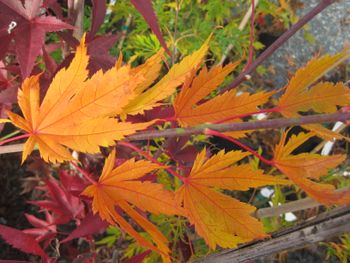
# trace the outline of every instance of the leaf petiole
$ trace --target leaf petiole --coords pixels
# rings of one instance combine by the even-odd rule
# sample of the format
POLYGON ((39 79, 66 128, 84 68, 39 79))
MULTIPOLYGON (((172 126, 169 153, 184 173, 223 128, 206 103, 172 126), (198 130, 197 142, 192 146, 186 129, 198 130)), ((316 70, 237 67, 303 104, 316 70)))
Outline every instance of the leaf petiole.
POLYGON ((4 136, 0 138, 0 142, 2 142, 2 141, 12 137, 12 136, 16 135, 22 131, 19 130, 17 130, 4 136))
POLYGON ((144 157, 150 161, 159 165, 164 169, 174 176, 178 178, 183 182, 187 182, 187 178, 183 176, 182 176, 166 166, 158 161, 154 158, 140 149, 134 145, 128 142, 120 142, 117 144, 125 146, 134 150, 144 157))
POLYGON ((72 161, 70 162, 74 168, 78 171, 91 183, 95 185, 97 184, 97 182, 93 180, 89 174, 84 170, 78 166, 75 162, 72 161))
POLYGON ((18 140, 25 138, 31 137, 29 136, 32 134, 27 134, 29 133, 25 134, 14 137, 3 140, 0 141, 0 145, 6 144, 6 143, 18 140))
POLYGON ((274 166, 274 162, 266 159, 258 153, 249 147, 235 139, 228 136, 222 133, 210 129, 206 129, 205 132, 206 135, 214 136, 222 138, 227 140, 237 145, 247 151, 251 153, 267 165, 274 166))

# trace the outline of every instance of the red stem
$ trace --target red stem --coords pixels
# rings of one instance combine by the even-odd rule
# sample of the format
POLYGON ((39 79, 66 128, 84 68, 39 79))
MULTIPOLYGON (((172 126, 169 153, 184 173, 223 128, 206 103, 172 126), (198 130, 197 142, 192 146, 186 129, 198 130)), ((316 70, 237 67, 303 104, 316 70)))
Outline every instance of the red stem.
POLYGON ((14 137, 1 141, 0 140, 0 145, 6 144, 6 143, 14 141, 21 139, 30 137, 32 135, 28 133, 26 134, 25 134, 14 137))
POLYGON ((218 124, 228 122, 228 121, 236 119, 241 118, 247 117, 255 114, 266 113, 279 112, 279 108, 277 107, 273 107, 275 108, 265 109, 264 109, 254 112, 247 113, 230 117, 214 122, 212 123, 214 124, 218 124))
POLYGON ((169 117, 156 120, 159 122, 170 122, 175 121, 178 119, 174 116, 171 116, 173 117, 169 117))
POLYGON ((119 145, 122 145, 132 149, 140 154, 150 161, 157 164, 174 176, 178 178, 183 182, 185 183, 187 180, 187 178, 182 176, 164 165, 151 156, 146 153, 134 145, 130 143, 126 142, 118 142, 119 145))
POLYGON ((96 185, 97 183, 97 182, 93 180, 89 174, 90 173, 88 173, 84 170, 79 167, 75 162, 71 161, 70 163, 86 178, 89 182, 96 185))
POLYGON ((244 71, 248 68, 249 68, 253 60, 254 49, 253 45, 254 39, 254 28, 255 10, 255 1, 253 0, 251 0, 252 10, 251 18, 250 29, 250 40, 249 51, 249 55, 247 63, 244 69, 244 71))
POLYGON ((228 140, 242 148, 251 153, 263 162, 267 164, 268 165, 273 166, 274 164, 274 162, 266 159, 249 147, 245 145, 237 140, 226 135, 221 133, 214 130, 207 129, 205 132, 205 134, 213 136, 215 136, 228 140))

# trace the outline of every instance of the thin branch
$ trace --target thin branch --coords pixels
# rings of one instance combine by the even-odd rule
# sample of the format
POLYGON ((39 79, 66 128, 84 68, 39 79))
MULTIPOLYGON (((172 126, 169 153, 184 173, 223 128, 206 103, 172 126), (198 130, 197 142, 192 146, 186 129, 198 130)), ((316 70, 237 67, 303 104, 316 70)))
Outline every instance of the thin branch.
POLYGON ((313 199, 309 198, 305 198, 300 200, 299 200, 281 205, 280 206, 258 209, 255 214, 256 217, 261 219, 262 218, 278 216, 285 213, 298 211, 307 209, 317 207, 321 205, 313 199))
POLYGON ((72 3, 73 5, 70 10, 71 10, 75 19, 74 23, 75 27, 74 32, 73 30, 73 35, 76 39, 80 40, 84 32, 83 26, 84 12, 84 0, 74 0, 72 3))
POLYGON ((0 149, 0 155, 8 153, 12 153, 21 152, 23 151, 24 143, 19 143, 21 144, 16 144, 1 146, 0 149))
POLYGON ((280 47, 291 37, 307 23, 326 8, 332 4, 336 2, 336 0, 322 0, 319 4, 303 17, 295 24, 288 30, 283 34, 271 45, 246 69, 230 84, 221 90, 223 92, 232 89, 238 86, 242 82, 246 80, 246 76, 252 73, 256 68, 276 51, 280 47))
MULTIPOLYGON (((148 140, 163 137, 175 137, 186 136, 205 133, 205 129, 211 129, 219 132, 238 131, 266 129, 274 129, 301 125, 321 123, 327 123, 339 121, 344 122, 350 120, 350 112, 338 112, 331 114, 320 114, 295 118, 281 118, 269 120, 247 122, 243 122, 224 124, 206 124, 188 128, 175 128, 158 131, 148 131, 136 133, 127 137, 126 140, 133 141, 148 140)), ((22 151, 23 147, 22 145, 14 144, 15 145, 1 146, 0 149, 0 154, 11 152, 18 152, 22 151)))
POLYGON ((255 1, 253 0, 251 0, 251 18, 250 29, 250 33, 249 42, 250 40, 249 47, 249 51, 248 60, 246 65, 244 68, 244 70, 248 69, 250 66, 253 60, 254 52, 254 45, 253 47, 254 42, 254 38, 255 24, 254 26, 255 20, 255 1))
POLYGON ((350 120, 350 112, 345 113, 341 112, 330 114, 320 114, 295 118, 280 118, 276 119, 259 121, 249 122, 244 122, 224 124, 205 124, 194 127, 188 128, 182 128, 168 129, 160 131, 150 131, 140 132, 133 135, 128 136, 127 140, 131 141, 135 141, 153 139, 161 137, 174 137, 185 136, 204 133, 206 129, 210 129, 215 130, 220 132, 237 131, 253 130, 264 129, 272 129, 303 125, 309 124, 322 123, 327 123, 339 121, 344 121, 350 120))
MULTIPOLYGON (((242 20, 238 28, 241 32, 243 30, 248 23, 250 18, 252 14, 252 6, 251 4, 248 10, 242 20)), ((233 44, 229 44, 225 50, 219 63, 219 64, 223 64, 227 57, 229 53, 232 49, 234 46, 233 44)), ((258 5, 259 1, 260 0, 255 0, 255 8, 258 5)))

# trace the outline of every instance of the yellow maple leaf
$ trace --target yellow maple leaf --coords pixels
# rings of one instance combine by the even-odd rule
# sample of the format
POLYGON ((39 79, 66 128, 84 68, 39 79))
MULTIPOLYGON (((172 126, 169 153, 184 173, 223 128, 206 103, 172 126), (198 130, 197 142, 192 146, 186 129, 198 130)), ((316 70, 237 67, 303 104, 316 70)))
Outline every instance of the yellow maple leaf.
POLYGON ((156 54, 151 57, 143 64, 132 69, 132 73, 135 74, 141 74, 142 77, 143 75, 145 79, 146 80, 141 83, 135 88, 135 92, 138 96, 139 95, 153 84, 153 83, 158 77, 159 76, 162 65, 162 61, 164 54, 164 49, 160 49, 156 54))
POLYGON ((112 224, 116 223, 123 229, 136 239, 140 244, 157 252, 168 259, 169 249, 167 240, 159 230, 150 222, 133 209, 130 204, 146 212, 150 212, 155 214, 184 215, 183 209, 176 204, 173 193, 165 190, 163 185, 146 181, 142 182, 137 180, 146 174, 162 167, 147 161, 137 161, 130 159, 114 169, 115 159, 115 151, 114 149, 106 160, 102 173, 97 183, 89 186, 84 190, 82 194, 93 198, 92 207, 94 213, 99 213, 100 217, 112 224), (148 232, 157 246, 157 248, 138 234, 116 210, 116 205, 120 208, 139 224, 144 230, 148 232))
POLYGON ((206 150, 204 149, 196 158, 190 174, 186 179, 181 187, 177 190, 176 195, 178 202, 182 203, 187 213, 189 220, 195 227, 197 233, 202 236, 210 248, 214 249, 218 245, 224 248, 235 247, 239 243, 246 242, 255 239, 263 238, 267 236, 263 230, 263 225, 251 215, 255 210, 255 207, 237 200, 217 191, 215 188, 219 188, 233 190, 247 190, 251 187, 257 187, 272 184, 285 184, 289 181, 266 175, 260 170, 255 170, 249 165, 229 166, 250 154, 239 151, 233 151, 226 153, 223 150, 206 161, 206 150))
MULTIPOLYGON (((177 87, 183 84, 190 75, 193 70, 196 70, 201 63, 208 49, 208 44, 210 36, 205 42, 200 49, 196 51, 192 54, 187 56, 178 63, 174 65, 164 77, 152 87, 144 92, 140 94, 125 107, 122 114, 124 117, 128 114, 133 115, 137 114, 142 113, 146 110, 149 110, 161 104, 158 103, 174 93, 177 87)), ((144 90, 144 88, 139 90, 144 90)))
POLYGON ((337 166, 345 160, 346 156, 344 155, 323 156, 316 154, 304 153, 293 156, 292 152, 303 143, 316 134, 314 133, 300 133, 291 137, 287 143, 286 143, 287 132, 283 133, 279 144, 275 148, 275 153, 273 162, 275 166, 291 180, 313 198, 319 202, 327 205, 336 204, 346 204, 350 202, 350 190, 341 192, 335 191, 334 185, 317 183, 316 181, 320 179, 320 177, 326 175, 329 169, 335 168, 337 166))
POLYGON ((57 73, 49 87, 45 97, 40 105, 39 93, 40 89, 39 75, 26 79, 18 93, 18 102, 23 114, 23 118, 15 113, 9 112, 9 116, 14 125, 27 132, 30 136, 24 146, 22 161, 24 161, 37 143, 41 155, 45 161, 60 162, 73 159, 68 148, 83 152, 95 153, 99 151, 99 146, 109 146, 128 135, 147 127, 151 123, 142 123, 136 124, 125 122, 120 122, 113 117, 121 112, 122 108, 136 95, 134 90, 145 79, 142 75, 131 72, 130 66, 120 66, 119 63, 113 68, 104 73, 99 71, 87 80, 88 73, 86 69, 88 62, 87 50, 84 37, 77 49, 75 57, 67 69, 62 69, 57 73))
MULTIPOLYGON (((350 90, 342 83, 333 84, 328 82, 322 82, 312 86, 312 84, 329 71, 350 57, 350 53, 347 48, 333 56, 327 55, 317 58, 312 59, 305 67, 298 70, 295 75, 285 87, 285 92, 279 100, 277 107, 280 113, 286 117, 296 117, 300 116, 299 112, 306 112, 310 110, 320 113, 332 113, 337 111, 337 106, 347 106, 350 102, 350 90)), ((303 127, 309 130, 316 132, 319 136, 328 140, 332 140, 334 138, 344 138, 344 136, 331 131, 317 124, 312 125, 304 125, 303 127)))

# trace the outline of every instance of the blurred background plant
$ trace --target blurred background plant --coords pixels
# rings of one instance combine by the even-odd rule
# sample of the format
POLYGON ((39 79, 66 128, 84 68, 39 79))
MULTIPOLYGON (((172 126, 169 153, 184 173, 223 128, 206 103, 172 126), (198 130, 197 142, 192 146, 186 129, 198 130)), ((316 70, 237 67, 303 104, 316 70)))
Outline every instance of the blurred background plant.
MULTIPOLYGON (((244 21, 244 17, 250 8, 250 1, 240 0, 225 1, 217 0, 154 0, 153 6, 165 39, 172 48, 174 55, 173 62, 199 48, 205 39, 214 31, 214 37, 210 44, 210 50, 215 61, 221 61, 223 57, 230 61, 235 61, 248 54, 249 44, 249 19, 244 21), (229 45, 232 49, 226 50, 229 45)), ((132 5, 129 0, 111 1, 109 6, 110 12, 102 29, 109 32, 123 30, 123 35, 117 46, 111 51, 117 55, 121 50, 126 59, 139 59, 143 60, 151 56, 160 48, 160 44, 141 15, 132 5)), ((298 6, 292 1, 283 0, 275 1, 262 0, 257 2, 255 16, 257 20, 256 31, 261 32, 267 32, 279 35, 296 19, 294 9, 298 6)), ((254 49, 259 50, 264 48, 264 44, 257 39, 254 43, 254 49)))
POLYGON ((350 232, 349 234, 345 234, 340 237, 337 241, 333 242, 322 242, 323 245, 326 246, 327 250, 326 255, 327 255, 326 260, 328 262, 336 262, 347 263, 350 257, 350 232))

